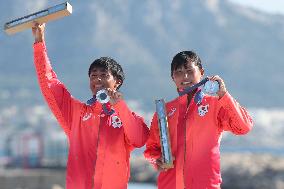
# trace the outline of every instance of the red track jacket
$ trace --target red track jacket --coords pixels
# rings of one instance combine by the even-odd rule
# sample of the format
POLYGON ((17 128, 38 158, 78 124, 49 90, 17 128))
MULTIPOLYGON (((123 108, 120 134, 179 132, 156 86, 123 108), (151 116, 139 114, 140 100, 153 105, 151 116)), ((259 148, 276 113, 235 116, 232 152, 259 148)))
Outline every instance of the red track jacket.
MULTIPOLYGON (((167 171, 160 172, 158 179, 158 189, 219 189, 221 184, 220 163, 220 151, 219 151, 221 136, 223 131, 230 131, 237 135, 246 134, 252 127, 252 120, 245 109, 240 106, 227 92, 221 99, 210 96, 205 96, 201 102, 201 104, 197 104, 193 99, 187 109, 187 95, 181 96, 166 104, 168 116, 169 129, 172 153, 175 158, 174 164, 174 168, 167 171)), ((155 112, 151 125, 150 132, 150 136, 146 144, 146 149, 144 153, 145 157, 155 166, 155 160, 161 156, 159 134, 157 116, 155 112)))
POLYGON ((46 51, 45 43, 34 43, 34 60, 37 74, 41 90, 48 105, 57 119, 67 136, 69 141, 69 151, 67 167, 66 184, 66 189, 123 189, 127 188, 130 172, 129 160, 130 152, 134 147, 142 147, 145 143, 148 137, 149 131, 142 118, 138 117, 135 113, 131 112, 123 100, 114 105, 115 114, 108 116, 103 113, 101 104, 97 102, 92 105, 88 105, 73 98, 63 84, 57 78, 55 73, 52 69, 46 51), (122 122, 122 127, 116 127, 121 125, 122 122))

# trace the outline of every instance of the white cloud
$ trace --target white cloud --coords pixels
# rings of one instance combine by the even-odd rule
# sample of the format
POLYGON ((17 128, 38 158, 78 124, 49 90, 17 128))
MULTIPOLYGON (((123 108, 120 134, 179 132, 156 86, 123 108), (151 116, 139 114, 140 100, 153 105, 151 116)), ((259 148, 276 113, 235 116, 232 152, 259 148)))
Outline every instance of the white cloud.
POLYGON ((284 146, 284 140, 283 136, 284 132, 284 109, 266 109, 256 108, 254 109, 250 109, 249 113, 250 112, 254 122, 254 127, 247 135, 239 137, 226 133, 223 138, 224 146, 231 148, 240 147, 244 149, 248 148, 261 150, 270 149, 275 149, 282 150, 284 146))
POLYGON ((180 9, 182 6, 182 1, 180 0, 172 0, 174 1, 171 0, 171 8, 175 11, 181 10, 180 9))
POLYGON ((281 126, 281 129, 283 126, 283 132, 284 130, 284 110, 282 109, 253 109, 251 110, 253 118, 257 124, 261 124, 266 127, 270 128, 272 124, 273 125, 277 125, 281 126))
POLYGON ((205 6, 207 7, 209 11, 213 13, 213 14, 216 18, 217 19, 217 23, 221 26, 224 26, 226 23, 226 18, 221 14, 220 7, 219 2, 220 4, 219 0, 206 0, 205 2, 205 6))
POLYGON ((154 112, 147 112, 142 109, 141 106, 140 102, 139 102, 136 100, 128 100, 127 103, 130 109, 136 113, 140 116, 144 118, 145 122, 149 127, 152 119, 153 113, 154 112))
POLYGON ((160 2, 158 1, 148 1, 147 10, 146 14, 145 12, 145 18, 144 16, 145 23, 149 25, 156 33, 158 33, 161 38, 169 38, 166 36, 168 36, 166 31, 165 28, 162 23, 162 19, 164 16, 163 7, 160 6, 160 2))
POLYGON ((206 4, 207 6, 212 12, 217 13, 219 10, 219 0, 206 0, 206 4))
POLYGON ((3 100, 8 99, 11 95, 10 91, 6 90, 1 89, 3 90, 1 91, 0 92, 0 99, 3 100))
POLYGON ((234 2, 234 3, 239 4, 248 7, 249 7, 270 13, 277 14, 284 14, 284 1, 278 0, 243 0, 228 0, 234 2))

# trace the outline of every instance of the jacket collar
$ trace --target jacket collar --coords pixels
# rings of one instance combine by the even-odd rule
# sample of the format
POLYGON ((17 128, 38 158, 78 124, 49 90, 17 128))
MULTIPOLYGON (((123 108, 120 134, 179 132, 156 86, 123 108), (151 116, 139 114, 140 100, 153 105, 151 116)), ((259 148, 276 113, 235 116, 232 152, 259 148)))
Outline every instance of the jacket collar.
POLYGON ((86 104, 89 105, 93 105, 96 101, 96 97, 94 95, 91 99, 87 100, 86 104))
MULTIPOLYGON (((199 103, 200 105, 205 95, 204 92, 203 92, 201 87, 199 87, 195 93, 194 92, 193 97, 195 104, 199 105, 199 103)), ((187 98, 186 95, 182 95, 180 96, 176 99, 181 99, 185 98, 185 99, 187 98)))

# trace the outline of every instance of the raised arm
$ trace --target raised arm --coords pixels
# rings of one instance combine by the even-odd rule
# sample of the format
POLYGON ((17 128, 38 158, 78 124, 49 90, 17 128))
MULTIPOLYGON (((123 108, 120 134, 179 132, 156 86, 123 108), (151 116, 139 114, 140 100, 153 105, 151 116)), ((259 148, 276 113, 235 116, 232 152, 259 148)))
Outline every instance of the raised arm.
POLYGON ((72 116, 72 98, 70 94, 63 84, 58 80, 56 75, 51 66, 49 59, 47 55, 47 51, 44 40, 44 34, 45 24, 35 24, 32 30, 35 38, 34 49, 34 62, 39 83, 42 93, 49 107, 57 119, 64 131, 68 137, 70 135, 72 116))
POLYGON ((209 78, 211 79, 209 80, 218 81, 219 85, 219 89, 217 93, 219 97, 218 103, 217 120, 216 120, 218 125, 222 130, 229 131, 237 135, 242 135, 247 133, 251 130, 253 126, 253 122, 252 119, 248 113, 245 108, 241 107, 237 101, 230 95, 226 89, 225 84, 223 80, 220 76, 216 75, 209 78))
POLYGON ((243 135, 247 133, 251 130, 253 126, 253 122, 252 119, 248 113, 245 108, 241 107, 237 101, 227 92, 220 100, 219 98, 220 107, 217 118, 218 124, 220 128, 226 131, 230 131, 235 134, 238 135, 243 135))

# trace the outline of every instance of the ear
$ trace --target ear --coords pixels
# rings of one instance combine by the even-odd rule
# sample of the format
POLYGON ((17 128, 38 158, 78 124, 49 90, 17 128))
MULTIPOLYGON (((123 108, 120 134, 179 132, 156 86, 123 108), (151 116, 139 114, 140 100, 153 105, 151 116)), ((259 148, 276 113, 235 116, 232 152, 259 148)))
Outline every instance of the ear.
POLYGON ((200 70, 201 76, 204 76, 205 71, 203 71, 205 70, 201 68, 200 70))
POLYGON ((116 80, 115 89, 117 89, 121 84, 122 83, 121 80, 116 80))

